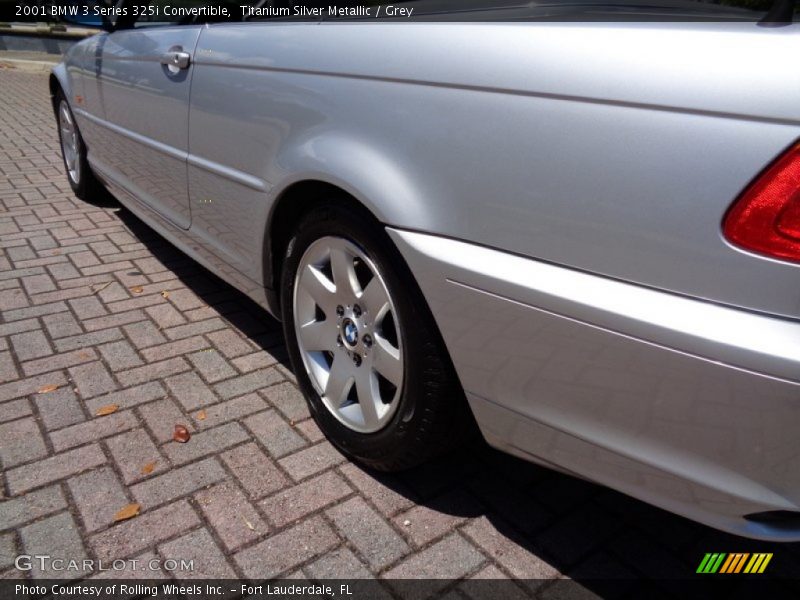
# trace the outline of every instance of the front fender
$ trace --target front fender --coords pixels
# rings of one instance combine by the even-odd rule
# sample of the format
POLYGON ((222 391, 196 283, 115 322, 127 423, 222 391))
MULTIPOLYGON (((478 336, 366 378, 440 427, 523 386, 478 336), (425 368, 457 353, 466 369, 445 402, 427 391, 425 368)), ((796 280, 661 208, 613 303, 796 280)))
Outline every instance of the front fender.
POLYGON ((318 181, 338 187, 354 197, 382 223, 389 225, 425 222, 426 207, 422 195, 412 179, 403 171, 400 162, 376 145, 341 134, 330 134, 307 140, 289 147, 279 155, 276 162, 281 175, 271 189, 271 209, 269 219, 270 224, 286 190, 295 184, 306 181, 318 181))
MULTIPOLYGON (((274 285, 272 245, 274 235, 284 235, 278 214, 289 208, 288 213, 295 213, 304 207, 287 207, 285 203, 299 200, 289 192, 298 183, 323 183, 339 188, 354 198, 380 222, 386 225, 399 225, 410 222, 425 223, 426 208, 422 194, 412 178, 402 170, 402 162, 379 150, 379 146, 339 133, 311 138, 287 147, 277 158, 275 162, 279 176, 276 183, 270 187, 269 211, 263 240, 264 256, 264 281, 268 288, 274 285)), ((302 198, 301 202, 312 201, 319 198, 302 198)))

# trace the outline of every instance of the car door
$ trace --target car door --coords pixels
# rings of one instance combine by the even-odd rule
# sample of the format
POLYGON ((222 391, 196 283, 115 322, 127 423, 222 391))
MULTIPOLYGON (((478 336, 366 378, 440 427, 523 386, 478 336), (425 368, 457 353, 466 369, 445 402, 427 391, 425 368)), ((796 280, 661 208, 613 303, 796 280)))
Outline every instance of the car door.
POLYGON ((187 177, 189 94, 192 75, 192 57, 200 31, 201 25, 168 26, 144 26, 116 31, 107 36, 102 47, 102 64, 97 77, 105 133, 94 149, 93 162, 107 178, 181 228, 188 228, 191 222, 187 177))

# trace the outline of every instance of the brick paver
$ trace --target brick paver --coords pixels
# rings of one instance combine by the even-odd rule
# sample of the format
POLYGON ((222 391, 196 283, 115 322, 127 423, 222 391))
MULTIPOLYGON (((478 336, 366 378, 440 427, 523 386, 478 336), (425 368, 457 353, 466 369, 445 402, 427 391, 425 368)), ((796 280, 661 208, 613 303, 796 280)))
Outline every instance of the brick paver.
MULTIPOLYGON (((42 552, 71 558, 194 559, 194 572, 147 573, 177 578, 222 576, 258 579, 272 576, 406 578, 542 578, 514 589, 521 595, 555 586, 552 580, 573 576, 587 584, 607 567, 634 576, 686 576, 705 551, 752 551, 764 545, 723 535, 612 492, 499 454, 478 443, 450 457, 397 476, 371 473, 347 461, 323 437, 312 421, 286 361, 279 324, 243 296, 193 263, 117 204, 82 203, 72 195, 63 172, 45 76, 0 69, 0 457, 3 469, 0 508, 0 576, 15 575, 9 558, 19 553, 42 552), (114 513, 129 502, 141 503, 141 513, 131 520, 114 524, 114 513), (174 424, 184 424, 194 434, 185 445, 171 441, 174 424), (114 403, 119 409, 108 416, 97 416, 98 410, 114 403), (642 560, 643 548, 659 559, 642 560), (58 386, 54 391, 36 393, 44 386, 58 386)), ((374 597, 389 597, 404 584, 382 581, 374 597)), ((432 582, 431 589, 462 598, 454 583, 432 582)), ((778 548, 775 561, 796 555, 795 546, 778 548)), ((142 576, 129 570, 119 575, 142 576)))

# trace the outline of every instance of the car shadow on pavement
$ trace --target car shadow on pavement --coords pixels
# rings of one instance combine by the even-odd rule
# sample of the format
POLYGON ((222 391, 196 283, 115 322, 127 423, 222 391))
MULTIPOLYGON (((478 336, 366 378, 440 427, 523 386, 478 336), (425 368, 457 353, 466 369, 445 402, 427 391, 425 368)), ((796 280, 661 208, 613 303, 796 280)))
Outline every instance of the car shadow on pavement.
MULTIPOLYGON (((263 308, 244 294, 186 255, 127 209, 120 205, 118 217, 138 241, 145 245, 154 258, 170 269, 185 286, 190 290, 203 302, 274 358, 287 369, 291 369, 283 343, 282 325, 263 308)), ((130 275, 138 275, 137 271, 130 275)))
MULTIPOLYGON (((523 594, 542 592, 543 597, 560 596, 543 591, 554 585, 553 578, 571 578, 602 597, 630 596, 646 582, 648 597, 684 596, 684 583, 693 577, 707 552, 774 552, 766 577, 780 577, 787 589, 800 592, 800 544, 762 542, 723 533, 598 485, 532 464, 491 448, 480 438, 448 455, 402 473, 388 474, 357 467, 371 482, 362 491, 417 548, 424 548, 452 534, 464 536, 505 569, 499 576, 516 578, 523 594)), ((126 209, 121 207, 118 216, 139 241, 195 294, 290 371, 280 323, 250 299, 182 253, 126 209)))
MULTIPOLYGON (((456 519, 462 534, 482 548, 514 577, 527 581, 523 584, 532 589, 546 585, 541 579, 566 576, 603 597, 628 596, 645 585, 649 597, 660 589, 665 597, 686 596, 686 581, 703 577, 695 572, 707 552, 774 552, 766 577, 786 579, 783 584, 796 593, 800 587, 800 568, 797 561, 800 545, 753 540, 718 531, 591 482, 535 465, 491 448, 481 439, 440 459, 400 474, 368 473, 386 487, 418 504, 417 514, 424 508, 456 519)), ((413 517, 400 518, 397 526, 412 529, 416 526, 413 517)))
POLYGON ((100 208, 111 208, 120 207, 121 205, 117 199, 106 189, 102 185, 98 185, 81 201, 92 206, 100 208))

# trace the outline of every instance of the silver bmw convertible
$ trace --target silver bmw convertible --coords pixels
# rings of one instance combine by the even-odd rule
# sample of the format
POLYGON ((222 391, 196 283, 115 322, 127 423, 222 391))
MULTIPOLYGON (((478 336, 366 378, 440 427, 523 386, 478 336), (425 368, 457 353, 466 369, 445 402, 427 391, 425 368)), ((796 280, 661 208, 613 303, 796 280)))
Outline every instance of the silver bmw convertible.
POLYGON ((379 470, 405 469, 452 448, 477 428, 490 445, 525 459, 603 484, 676 513, 742 536, 800 541, 800 24, 792 23, 792 3, 781 0, 756 20, 745 9, 681 1, 519 3, 485 1, 464 8, 448 22, 446 3, 428 4, 428 20, 244 18, 215 24, 196 17, 161 24, 130 12, 109 18, 109 30, 73 46, 49 79, 67 174, 77 196, 88 199, 104 185, 130 210, 194 259, 254 299, 283 322, 290 358, 315 420, 331 442, 355 460, 379 470))

